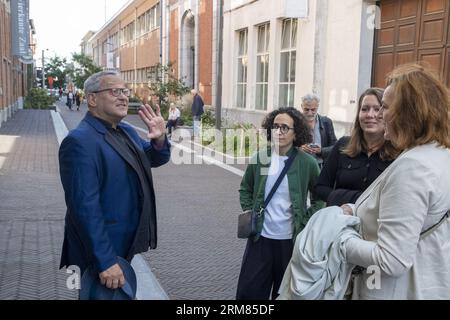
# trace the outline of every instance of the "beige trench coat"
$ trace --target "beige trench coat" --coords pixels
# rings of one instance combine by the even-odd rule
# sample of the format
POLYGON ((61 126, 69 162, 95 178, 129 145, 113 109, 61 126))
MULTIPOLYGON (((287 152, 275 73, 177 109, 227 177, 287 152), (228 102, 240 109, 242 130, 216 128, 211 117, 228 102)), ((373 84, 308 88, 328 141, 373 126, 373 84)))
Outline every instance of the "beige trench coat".
POLYGON ((371 265, 370 273, 364 272, 355 279, 352 299, 450 299, 450 218, 446 219, 430 233, 421 238, 420 233, 436 224, 450 208, 450 150, 438 147, 433 143, 407 150, 398 157, 361 196, 355 204, 356 214, 361 220, 361 239, 350 239, 345 245, 347 261, 367 268, 371 265))

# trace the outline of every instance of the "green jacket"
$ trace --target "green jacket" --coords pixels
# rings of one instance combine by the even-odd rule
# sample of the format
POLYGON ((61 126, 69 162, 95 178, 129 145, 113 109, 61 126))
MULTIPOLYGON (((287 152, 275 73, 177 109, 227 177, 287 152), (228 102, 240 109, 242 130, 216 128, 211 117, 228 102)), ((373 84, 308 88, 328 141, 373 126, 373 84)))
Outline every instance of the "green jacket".
MULTIPOLYGON (((311 216, 318 210, 324 207, 324 202, 318 199, 314 192, 315 184, 320 172, 317 162, 312 156, 296 148, 291 148, 286 155, 290 156, 292 152, 296 152, 297 155, 287 173, 289 187, 289 191, 293 209, 294 221, 293 239, 294 241, 299 232, 303 229, 311 216), (311 206, 307 209, 307 203, 308 189, 311 193, 311 206)), ((246 170, 239 189, 241 206, 244 211, 252 209, 260 211, 264 204, 265 186, 267 179, 267 173, 270 166, 271 149, 260 151, 252 157, 251 161, 246 170)), ((257 234, 254 238, 254 242, 258 240, 263 227, 264 215, 261 215, 257 222, 257 234)))

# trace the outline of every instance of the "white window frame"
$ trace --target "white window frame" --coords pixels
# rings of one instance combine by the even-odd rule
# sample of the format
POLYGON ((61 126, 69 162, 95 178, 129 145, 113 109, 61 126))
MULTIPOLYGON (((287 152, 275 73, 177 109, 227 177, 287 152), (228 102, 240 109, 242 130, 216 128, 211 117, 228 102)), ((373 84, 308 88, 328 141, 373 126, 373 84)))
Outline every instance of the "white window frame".
POLYGON ((268 91, 269 77, 268 73, 269 71, 270 55, 269 51, 270 35, 270 23, 268 22, 257 26, 256 39, 256 62, 255 75, 256 77, 255 82, 256 86, 255 99, 255 110, 267 110, 268 102, 268 91), (263 74, 261 78, 267 80, 258 82, 258 66, 260 59, 263 59, 263 64, 265 65, 262 69, 263 74), (262 88, 263 100, 263 104, 259 106, 258 87, 261 86, 262 88), (259 50, 260 46, 259 39, 260 41, 260 33, 263 28, 264 32, 263 39, 264 43, 262 45, 263 50, 261 51, 259 50))
POLYGON ((242 109, 246 109, 246 99, 248 83, 248 29, 246 28, 237 31, 237 39, 238 47, 236 63, 236 68, 237 72, 236 77, 236 107, 242 109), (243 81, 239 81, 239 64, 246 65, 243 67, 244 71, 243 81), (243 44, 245 48, 241 48, 241 34, 243 34, 244 38, 243 44), (239 98, 239 89, 240 85, 243 89, 240 96, 239 98))
POLYGON ((278 87, 279 91, 278 107, 293 107, 295 99, 295 92, 296 70, 296 64, 292 65, 292 55, 295 54, 296 60, 298 59, 297 54, 296 42, 298 33, 298 21, 295 17, 281 20, 281 26, 282 32, 281 32, 280 55, 280 62, 279 83, 278 87), (287 81, 282 82, 283 78, 281 65, 283 53, 288 53, 288 72, 287 81), (284 26, 286 22, 290 22, 289 45, 285 48, 283 48, 283 44, 284 26), (282 86, 287 86, 287 97, 282 96, 282 86), (290 79, 292 71, 294 75, 293 79, 290 79), (293 30, 295 30, 295 39, 294 37, 293 30), (295 23, 295 29, 292 27, 295 23), (283 103, 283 101, 287 101, 287 103, 283 103))

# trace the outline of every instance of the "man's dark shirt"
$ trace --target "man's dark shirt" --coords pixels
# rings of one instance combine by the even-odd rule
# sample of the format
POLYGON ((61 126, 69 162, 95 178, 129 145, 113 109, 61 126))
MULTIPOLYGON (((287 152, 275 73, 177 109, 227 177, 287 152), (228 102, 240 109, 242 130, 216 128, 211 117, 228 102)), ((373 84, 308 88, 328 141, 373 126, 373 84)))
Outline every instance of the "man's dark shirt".
POLYGON ((127 152, 127 156, 131 159, 131 158, 136 159, 136 156, 137 152, 132 142, 121 128, 117 126, 115 130, 110 123, 102 119, 96 117, 105 127, 122 147, 127 152))
POLYGON ((147 176, 145 173, 145 168, 142 162, 141 157, 145 157, 144 153, 139 157, 139 151, 134 145, 134 144, 123 130, 118 126, 115 130, 110 123, 102 119, 96 118, 101 122, 116 141, 116 143, 120 144, 122 150, 126 152, 127 159, 134 163, 134 166, 138 168, 139 172, 136 172, 136 174, 146 181, 145 186, 138 186, 136 192, 139 192, 139 195, 141 212, 149 212, 153 211, 151 207, 152 200, 155 201, 151 195, 152 193, 150 189, 151 181, 149 181, 147 176))

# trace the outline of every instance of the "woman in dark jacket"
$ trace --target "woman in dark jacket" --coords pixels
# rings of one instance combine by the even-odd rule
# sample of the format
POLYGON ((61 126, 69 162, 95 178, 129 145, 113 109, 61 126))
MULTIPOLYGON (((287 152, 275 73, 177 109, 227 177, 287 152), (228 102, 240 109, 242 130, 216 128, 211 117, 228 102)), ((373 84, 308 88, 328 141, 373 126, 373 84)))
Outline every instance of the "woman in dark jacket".
POLYGON ((399 153, 390 142, 384 139, 385 125, 380 113, 378 113, 381 107, 381 101, 383 93, 383 89, 377 88, 369 88, 359 97, 357 114, 351 136, 341 138, 336 144, 330 154, 320 174, 316 187, 316 193, 322 200, 327 202, 327 206, 331 206, 335 205, 340 206, 346 203, 355 203, 357 199, 366 188, 392 163, 399 153))

